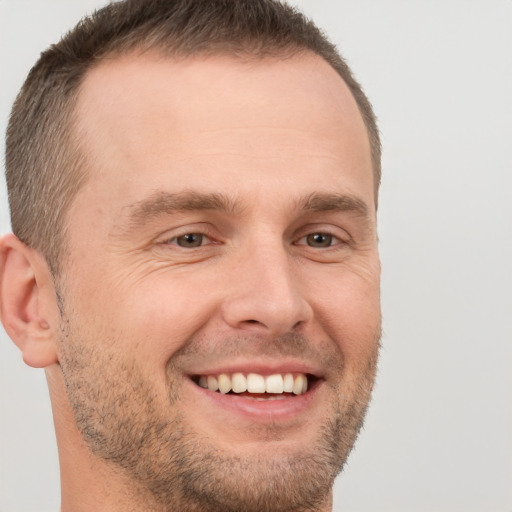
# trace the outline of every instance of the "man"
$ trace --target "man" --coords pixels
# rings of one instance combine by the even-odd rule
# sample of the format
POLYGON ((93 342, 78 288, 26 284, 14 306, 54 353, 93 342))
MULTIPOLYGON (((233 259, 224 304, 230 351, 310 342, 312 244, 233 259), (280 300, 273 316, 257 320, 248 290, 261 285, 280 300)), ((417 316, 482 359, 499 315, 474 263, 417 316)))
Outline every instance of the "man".
POLYGON ((379 274, 376 227, 377 194, 380 177, 380 143, 371 106, 344 62, 312 23, 286 5, 271 1, 130 0, 112 4, 81 23, 59 43, 46 51, 31 72, 14 105, 7 136, 6 167, 13 232, 1 242, 0 309, 5 329, 21 350, 28 365, 45 368, 54 412, 62 479, 62 512, 97 511, 326 511, 332 509, 332 485, 354 443, 364 417, 374 380, 380 335, 379 274))

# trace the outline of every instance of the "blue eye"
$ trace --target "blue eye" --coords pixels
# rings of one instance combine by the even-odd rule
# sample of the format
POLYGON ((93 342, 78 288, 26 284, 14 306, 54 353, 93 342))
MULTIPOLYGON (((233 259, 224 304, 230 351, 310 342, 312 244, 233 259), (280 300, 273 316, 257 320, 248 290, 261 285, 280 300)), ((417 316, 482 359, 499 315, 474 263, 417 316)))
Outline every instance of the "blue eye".
POLYGON ((187 234, 180 236, 175 239, 177 245, 181 247, 188 248, 193 248, 200 247, 203 243, 205 236, 199 233, 187 233, 187 234))
POLYGON ((313 233, 306 236, 306 241, 307 245, 313 247, 317 248, 321 248, 330 247, 333 243, 333 236, 329 234, 325 233, 313 233))

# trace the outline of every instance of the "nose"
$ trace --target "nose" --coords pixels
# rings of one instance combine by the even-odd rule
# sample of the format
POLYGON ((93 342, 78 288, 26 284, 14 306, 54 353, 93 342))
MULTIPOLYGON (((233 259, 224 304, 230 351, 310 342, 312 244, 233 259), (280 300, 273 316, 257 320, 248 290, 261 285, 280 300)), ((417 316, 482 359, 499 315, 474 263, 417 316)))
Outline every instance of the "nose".
POLYGON ((229 278, 228 292, 222 306, 222 315, 224 320, 231 328, 274 337, 297 331, 311 320, 313 313, 312 307, 302 292, 300 270, 282 245, 271 247, 267 243, 266 247, 250 250, 239 256, 232 266, 229 278))

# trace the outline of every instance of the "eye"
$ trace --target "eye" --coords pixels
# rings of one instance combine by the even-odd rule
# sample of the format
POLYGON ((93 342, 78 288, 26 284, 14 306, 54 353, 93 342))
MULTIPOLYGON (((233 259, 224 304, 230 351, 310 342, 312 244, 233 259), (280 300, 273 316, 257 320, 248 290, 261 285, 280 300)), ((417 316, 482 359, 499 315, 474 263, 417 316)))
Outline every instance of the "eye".
POLYGON ((318 230, 313 232, 314 226, 307 226, 302 232, 303 236, 297 238, 294 244, 305 258, 321 263, 334 263, 343 261, 350 254, 351 244, 350 234, 338 226, 315 226, 318 230))
POLYGON ((179 246, 185 248, 194 248, 202 246, 205 243, 209 241, 209 239, 207 236, 200 233, 186 233, 186 234, 176 237, 168 243, 174 243, 179 246))
POLYGON ((308 246, 318 248, 323 248, 332 246, 335 238, 334 236, 327 233, 311 233, 305 237, 305 241, 308 246))

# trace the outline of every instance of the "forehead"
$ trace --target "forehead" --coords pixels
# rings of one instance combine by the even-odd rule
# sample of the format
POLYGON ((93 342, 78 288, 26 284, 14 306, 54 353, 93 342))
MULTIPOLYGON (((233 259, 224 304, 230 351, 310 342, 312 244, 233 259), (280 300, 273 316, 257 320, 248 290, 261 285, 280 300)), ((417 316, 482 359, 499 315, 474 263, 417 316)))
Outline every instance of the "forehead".
MULTIPOLYGON (((370 150, 366 129, 354 99, 342 79, 323 59, 311 54, 304 54, 285 59, 269 58, 242 60, 231 57, 215 57, 174 60, 155 54, 133 55, 105 60, 88 72, 80 91, 76 112, 80 144, 89 164, 89 187, 117 190, 125 202, 140 200, 144 190, 149 194, 162 189, 216 188, 222 190, 255 191, 264 180, 281 188, 302 183, 318 182, 317 178, 328 175, 351 195, 364 195, 363 200, 373 206, 373 183, 370 150)), ((110 193, 109 202, 113 205, 116 200, 110 193)))

